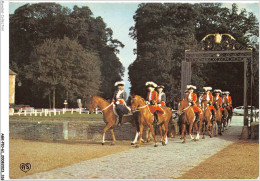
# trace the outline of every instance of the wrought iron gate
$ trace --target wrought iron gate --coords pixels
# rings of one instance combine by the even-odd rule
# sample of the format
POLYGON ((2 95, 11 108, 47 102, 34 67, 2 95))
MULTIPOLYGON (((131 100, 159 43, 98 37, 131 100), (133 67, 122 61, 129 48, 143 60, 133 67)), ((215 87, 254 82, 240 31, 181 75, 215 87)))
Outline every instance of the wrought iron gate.
POLYGON ((250 122, 248 120, 248 97, 250 100, 250 104, 252 105, 252 87, 253 83, 252 68, 252 49, 246 48, 240 45, 231 35, 227 34, 221 34, 218 33, 214 34, 210 34, 206 36, 202 39, 200 43, 192 45, 189 49, 185 50, 185 59, 182 63, 181 88, 181 94, 182 98, 187 85, 191 83, 191 64, 197 62, 197 63, 202 62, 212 63, 217 62, 244 62, 244 95, 243 104, 245 109, 244 116, 244 126, 248 126, 250 127, 249 123, 252 121, 253 115, 252 107, 251 105, 251 109, 250 122))

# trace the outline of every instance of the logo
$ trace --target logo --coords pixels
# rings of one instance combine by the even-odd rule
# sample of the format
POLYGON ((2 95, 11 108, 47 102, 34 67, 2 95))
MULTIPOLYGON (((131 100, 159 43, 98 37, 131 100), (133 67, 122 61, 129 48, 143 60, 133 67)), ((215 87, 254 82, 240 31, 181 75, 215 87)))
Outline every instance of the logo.
POLYGON ((26 173, 27 172, 31 169, 31 164, 29 163, 21 163, 20 166, 20 170, 26 173))

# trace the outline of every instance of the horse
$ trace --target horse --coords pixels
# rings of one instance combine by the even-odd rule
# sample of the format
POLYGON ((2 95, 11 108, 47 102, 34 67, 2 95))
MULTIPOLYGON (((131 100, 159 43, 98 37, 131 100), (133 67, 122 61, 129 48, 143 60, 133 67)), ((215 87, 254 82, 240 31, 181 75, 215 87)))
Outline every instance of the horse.
MULTIPOLYGON (((131 96, 130 94, 131 99, 131 103, 130 107, 133 112, 139 109, 140 113, 140 118, 138 119, 139 123, 140 133, 142 136, 143 128, 146 127, 150 128, 150 132, 151 132, 154 139, 155 145, 153 146, 158 147, 157 142, 153 126, 153 119, 154 115, 150 112, 148 105, 147 106, 146 102, 141 96, 132 94, 131 96)), ((167 137, 168 130, 168 126, 169 122, 172 117, 172 110, 166 107, 162 107, 164 114, 160 116, 158 116, 158 125, 160 126, 164 125, 164 126, 163 130, 165 127, 164 135, 162 139, 162 145, 166 145, 168 140, 167 137)), ((135 146, 138 147, 141 145, 141 136, 140 136, 138 145, 135 146)))
POLYGON ((233 113, 232 108, 230 106, 226 106, 226 108, 228 112, 227 123, 226 121, 227 125, 228 128, 228 122, 230 122, 229 125, 230 128, 231 126, 232 119, 233 113))
POLYGON ((222 128, 223 128, 222 132, 224 132, 224 129, 225 127, 227 131, 228 118, 229 114, 227 108, 225 106, 223 107, 224 109, 222 117, 222 125, 223 123, 222 128))
MULTIPOLYGON (((105 143, 105 134, 108 129, 109 129, 113 139, 111 145, 114 145, 116 141, 116 139, 114 133, 113 128, 116 123, 117 119, 117 115, 114 113, 113 108, 113 103, 109 103, 108 101, 101 97, 97 96, 89 96, 92 98, 91 102, 89 106, 89 112, 91 113, 96 107, 100 107, 103 113, 103 119, 106 124, 105 128, 103 129, 102 136, 102 145, 106 144, 105 143)), ((138 127, 138 121, 139 113, 137 112, 131 116, 123 116, 122 123, 130 122, 131 123, 133 127, 138 127)))
MULTIPOLYGON (((181 138, 185 139, 184 140, 183 143, 187 142, 186 141, 186 126, 189 126, 189 134, 192 140, 194 140, 194 137, 193 137, 191 132, 193 127, 193 123, 194 123, 196 117, 192 107, 190 106, 188 101, 183 99, 180 103, 179 106, 177 113, 179 115, 179 119, 181 126, 181 138)), ((197 135, 196 140, 199 136, 198 133, 197 131, 197 135)))
MULTIPOLYGON (((217 100, 215 101, 214 101, 213 105, 214 105, 216 112, 216 113, 215 117, 218 128, 218 134, 221 135, 222 135, 222 131, 221 133, 222 127, 222 114, 220 108, 219 102, 217 100)), ((216 125, 215 128, 215 136, 217 136, 216 129, 216 125)), ((213 129, 213 126, 212 127, 213 129)), ((213 135, 213 132, 212 133, 213 135)))
POLYGON ((212 135, 212 134, 210 130, 212 115, 211 111, 209 110, 209 106, 207 101, 205 100, 201 102, 202 106, 203 116, 203 121, 202 119, 201 123, 203 126, 203 135, 202 139, 205 139, 205 128, 206 128, 208 133, 211 139, 212 135))

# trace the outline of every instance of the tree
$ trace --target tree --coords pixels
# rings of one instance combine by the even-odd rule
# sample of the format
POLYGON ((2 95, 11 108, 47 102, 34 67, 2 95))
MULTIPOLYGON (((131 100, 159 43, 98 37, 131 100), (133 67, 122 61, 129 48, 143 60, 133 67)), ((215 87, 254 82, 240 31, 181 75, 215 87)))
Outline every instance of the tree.
MULTIPOLYGON (((87 6, 80 7, 74 6, 73 10, 65 8, 58 4, 54 3, 38 3, 36 4, 27 4, 17 9, 14 14, 10 14, 10 68, 19 74, 18 75, 17 80, 23 83, 21 87, 16 87, 17 92, 16 99, 16 103, 30 104, 34 106, 39 106, 48 105, 48 100, 41 100, 37 99, 43 94, 50 95, 50 90, 32 88, 33 86, 32 79, 28 79, 28 69, 24 68, 31 64, 29 60, 34 61, 31 57, 37 47, 38 48, 43 44, 46 39, 50 39, 54 42, 58 39, 63 39, 64 36, 72 40, 78 39, 77 41, 88 54, 95 57, 94 59, 99 59, 99 64, 95 64, 102 71, 100 79, 97 93, 107 98, 111 97, 113 93, 113 86, 114 82, 122 79, 124 68, 116 55, 119 51, 118 48, 125 46, 118 40, 113 38, 113 32, 111 28, 107 27, 101 16, 96 18, 87 6)), ((64 99, 64 96, 57 95, 60 101, 64 99)), ((69 96, 75 95, 75 93, 71 93, 71 88, 69 96)), ((75 92, 78 92, 78 88, 75 87, 75 92)), ((43 82, 40 88, 45 86, 43 82)), ((64 95, 68 94, 66 91, 64 95)), ((73 85, 76 86, 77 82, 73 85)))
POLYGON ((99 89, 101 72, 99 67, 100 61, 97 55, 91 52, 85 51, 81 45, 75 40, 71 40, 66 37, 63 39, 58 39, 54 40, 50 39, 46 39, 43 44, 37 46, 30 58, 31 64, 26 66, 24 70, 27 70, 26 78, 33 81, 33 82, 36 87, 40 87, 45 90, 46 94, 43 97, 52 93, 53 101, 53 108, 55 108, 55 100, 56 94, 60 94, 64 95, 64 91, 68 92, 71 98, 75 98, 80 97, 85 99, 91 94, 98 94, 99 89))
MULTIPOLYGON (((257 39, 258 35, 258 23, 256 18, 253 13, 247 12, 244 8, 239 14, 236 3, 232 5, 232 9, 222 8, 220 3, 202 3, 198 4, 168 3, 163 4, 157 3, 145 3, 140 4, 134 16, 135 24, 130 30, 130 35, 137 43, 137 49, 133 51, 138 55, 136 59, 129 67, 129 79, 132 85, 131 92, 145 96, 144 83, 149 80, 154 81, 159 84, 165 85, 166 89, 168 105, 178 95, 180 95, 181 79, 181 62, 184 58, 184 52, 193 44, 199 43, 203 37, 208 34, 221 33, 230 33, 242 45, 246 47, 252 47, 253 51, 258 50, 258 44, 257 39)), ((192 83, 197 85, 200 89, 204 86, 211 86, 214 88, 219 88, 230 91, 238 101, 236 104, 240 104, 241 96, 243 96, 243 90, 238 87, 243 85, 243 78, 237 79, 243 70, 243 66, 240 64, 229 63, 224 65, 218 64, 192 64, 192 83), (226 73, 218 74, 219 69, 226 73), (231 69, 234 73, 230 74, 231 69), (227 86, 226 82, 230 83, 227 86)), ((255 85, 258 85, 257 78, 255 85)))

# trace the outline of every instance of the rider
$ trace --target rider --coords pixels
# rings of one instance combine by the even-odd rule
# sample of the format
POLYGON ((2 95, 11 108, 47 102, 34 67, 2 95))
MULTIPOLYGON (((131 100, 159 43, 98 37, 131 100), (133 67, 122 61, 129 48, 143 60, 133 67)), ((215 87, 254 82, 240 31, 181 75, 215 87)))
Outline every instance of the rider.
POLYGON ((202 103, 203 96, 204 92, 200 91, 199 94, 198 103, 199 107, 202 107, 201 103, 202 103))
POLYGON ((121 81, 119 81, 115 83, 115 86, 117 86, 117 90, 114 93, 112 100, 112 102, 116 104, 116 111, 119 117, 118 127, 119 125, 120 127, 122 120, 124 114, 128 114, 130 111, 131 110, 127 107, 126 102, 126 93, 124 89, 125 82, 121 81))
POLYGON ((160 106, 167 106, 165 105, 166 103, 166 95, 163 91, 164 87, 163 85, 159 85, 158 87, 157 85, 158 95, 158 100, 157 104, 160 106))
POLYGON ((224 115, 224 110, 222 104, 222 97, 219 95, 223 92, 219 89, 215 89, 214 91, 215 95, 213 98, 214 103, 215 102, 218 102, 220 110, 221 110, 222 114, 223 117, 224 115))
POLYGON ((232 100, 230 94, 230 92, 229 91, 225 91, 224 93, 225 99, 224 97, 224 102, 227 106, 228 109, 226 109, 230 112, 228 113, 232 113, 233 108, 232 104, 232 100))
POLYGON ((199 116, 199 114, 203 114, 202 113, 201 109, 196 106, 197 97, 196 93, 192 92, 194 91, 195 88, 196 90, 196 86, 191 85, 187 85, 188 94, 186 94, 185 99, 186 100, 188 101, 190 106, 192 106, 194 112, 196 116, 196 120, 198 120, 199 116))
POLYGON ((212 119, 215 119, 215 108, 212 106, 213 98, 212 94, 210 92, 212 89, 212 87, 203 87, 203 88, 205 92, 205 93, 202 100, 204 101, 205 100, 207 101, 209 106, 209 110, 211 111, 212 115, 212 119))
POLYGON ((151 81, 147 82, 145 83, 147 84, 145 84, 148 90, 147 98, 146 99, 146 103, 152 106, 152 107, 154 111, 154 124, 157 124, 158 122, 158 113, 164 113, 164 112, 157 104, 159 95, 158 94, 154 89, 157 87, 157 84, 151 81))

